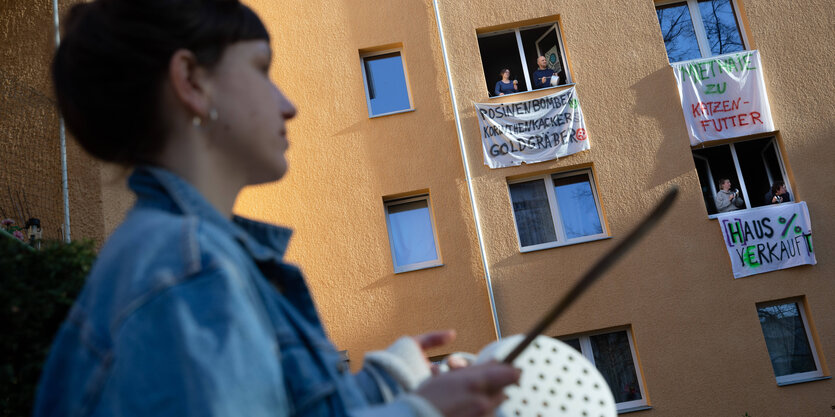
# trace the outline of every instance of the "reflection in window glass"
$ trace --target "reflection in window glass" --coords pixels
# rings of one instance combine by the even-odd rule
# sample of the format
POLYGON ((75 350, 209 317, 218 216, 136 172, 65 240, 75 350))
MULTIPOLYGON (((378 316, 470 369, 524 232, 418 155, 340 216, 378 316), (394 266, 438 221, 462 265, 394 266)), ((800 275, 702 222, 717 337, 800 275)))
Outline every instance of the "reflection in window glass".
POLYGON ((554 178, 554 188, 559 206, 560 215, 567 239, 571 239, 586 236, 595 235, 603 233, 592 189, 588 178, 585 174, 570 177, 554 178))
POLYGON ((613 332, 577 337, 573 339, 563 339, 562 341, 577 350, 596 367, 606 381, 614 396, 618 411, 623 411, 646 405, 640 372, 634 359, 634 348, 627 329, 613 332))
POLYGON ((701 54, 688 7, 686 3, 677 3, 657 7, 656 10, 669 61, 674 62, 700 58, 701 54))
POLYGON ((602 374, 610 387, 617 403, 642 399, 640 387, 631 352, 628 337, 625 331, 589 336, 592 347, 595 365, 602 374))
POLYGON ((426 199, 388 205, 388 213, 389 233, 394 254, 396 268, 400 267, 438 259, 429 207, 426 199))
POLYGON ((363 58, 367 94, 370 108, 370 114, 374 116, 410 109, 411 105, 408 94, 402 60, 399 52, 367 57, 363 58))
POLYGON ((556 235, 544 182, 540 180, 510 184, 510 193, 520 241, 522 247, 556 241, 556 235))
POLYGON ((782 304, 758 308, 758 314, 774 371, 777 377, 806 372, 815 371, 817 368, 805 327, 797 303, 782 304))
POLYGON ((737 20, 730 0, 699 0, 698 5, 712 54, 716 55, 745 50, 742 40, 742 37, 737 24, 737 20))

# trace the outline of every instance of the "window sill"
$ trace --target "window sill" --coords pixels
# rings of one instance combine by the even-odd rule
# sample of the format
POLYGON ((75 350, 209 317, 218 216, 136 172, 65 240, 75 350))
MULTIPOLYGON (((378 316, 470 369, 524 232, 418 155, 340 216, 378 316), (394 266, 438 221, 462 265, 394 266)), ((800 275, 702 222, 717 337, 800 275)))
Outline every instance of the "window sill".
POLYGON ((733 213, 751 213, 765 209, 771 208, 773 206, 779 206, 783 204, 797 203, 797 201, 788 201, 783 203, 775 204, 771 204, 755 207, 736 210, 729 212, 723 213, 709 214, 708 219, 712 220, 716 220, 720 214, 733 213))
POLYGON ((425 263, 402 266, 404 267, 395 268, 394 273, 398 274, 415 271, 420 270, 435 268, 444 266, 444 264, 440 262, 436 263, 426 265, 425 263))
POLYGON ((563 243, 561 242, 554 242, 527 247, 520 248, 520 253, 526 253, 555 248, 575 245, 585 243, 598 241, 603 240, 611 239, 611 236, 596 236, 563 243))
POLYGON ((786 386, 804 383, 817 381, 824 380, 828 380, 833 378, 830 376, 819 376, 817 377, 812 377, 793 381, 785 382, 778 382, 777 385, 783 387, 781 386, 786 386))
POLYGON ((622 410, 618 410, 618 414, 625 414, 634 412, 647 410, 651 410, 653 407, 646 405, 644 406, 640 406, 628 408, 622 410))
POLYGON ((393 115, 404 113, 412 112, 416 110, 415 108, 410 108, 408 109, 400 110, 387 113, 380 114, 374 115, 369 115, 370 119, 383 117, 393 115))
MULTIPOLYGON (((669 61, 670 65, 677 64, 681 64, 688 63, 692 61, 696 61, 708 59, 713 58, 719 55, 726 55, 724 54, 715 54, 705 57, 693 58, 688 60, 676 61, 675 62, 669 61)), ((727 53, 725 54, 738 53, 743 53, 753 51, 753 49, 746 48, 746 49, 727 53)))
POLYGON ((489 100, 503 99, 503 98, 515 96, 524 94, 544 91, 551 90, 559 90, 568 88, 576 85, 576 83, 567 83, 569 84, 564 84, 556 86, 552 86, 543 88, 526 91, 522 91, 515 93, 488 97, 489 100))

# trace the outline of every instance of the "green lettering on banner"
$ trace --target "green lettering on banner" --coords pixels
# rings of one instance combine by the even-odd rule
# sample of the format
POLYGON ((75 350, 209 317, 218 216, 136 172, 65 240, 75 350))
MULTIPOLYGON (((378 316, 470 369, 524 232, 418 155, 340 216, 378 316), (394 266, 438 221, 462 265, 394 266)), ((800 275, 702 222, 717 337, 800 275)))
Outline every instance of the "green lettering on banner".
POLYGON ((744 254, 744 259, 743 266, 747 263, 749 267, 755 268, 760 266, 760 263, 757 262, 757 254, 755 245, 751 245, 746 247, 744 254))
POLYGON ((744 238, 741 224, 738 220, 737 222, 732 222, 727 224, 729 234, 732 240, 732 243, 744 243, 744 238), (736 230, 732 229, 735 224, 736 226, 736 230))

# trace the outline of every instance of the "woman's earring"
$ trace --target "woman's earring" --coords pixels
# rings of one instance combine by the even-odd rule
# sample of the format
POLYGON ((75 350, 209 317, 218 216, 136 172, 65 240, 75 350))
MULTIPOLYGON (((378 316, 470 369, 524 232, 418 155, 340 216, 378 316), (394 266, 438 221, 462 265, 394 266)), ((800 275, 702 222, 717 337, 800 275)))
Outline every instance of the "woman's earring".
POLYGON ((192 123, 194 127, 200 127, 200 126, 202 122, 201 118, 198 116, 194 116, 192 120, 192 123))
POLYGON ((209 117, 211 121, 216 121, 218 118, 218 114, 216 109, 212 108, 209 113, 209 117))

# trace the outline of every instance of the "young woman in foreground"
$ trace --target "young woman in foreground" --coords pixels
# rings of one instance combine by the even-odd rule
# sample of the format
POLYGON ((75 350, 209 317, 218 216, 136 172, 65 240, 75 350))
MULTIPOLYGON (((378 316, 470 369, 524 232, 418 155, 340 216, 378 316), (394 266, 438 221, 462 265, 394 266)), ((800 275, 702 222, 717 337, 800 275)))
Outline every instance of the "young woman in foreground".
POLYGON ((291 231, 232 215, 235 197, 244 186, 278 180, 287 172, 285 124, 297 111, 267 76, 272 59, 268 33, 255 13, 235 0, 98 0, 73 7, 65 21, 66 33, 54 61, 53 74, 59 106, 71 131, 87 151, 101 160, 136 167, 128 183, 137 196, 136 205, 104 246, 83 290, 56 339, 41 379, 35 415, 112 416, 477 416, 489 414, 503 400, 502 388, 518 380, 518 371, 496 363, 461 368, 432 377, 422 350, 448 342, 453 335, 448 332, 401 339, 386 351, 368 354, 363 372, 351 375, 325 334, 300 270, 282 262, 291 231))

